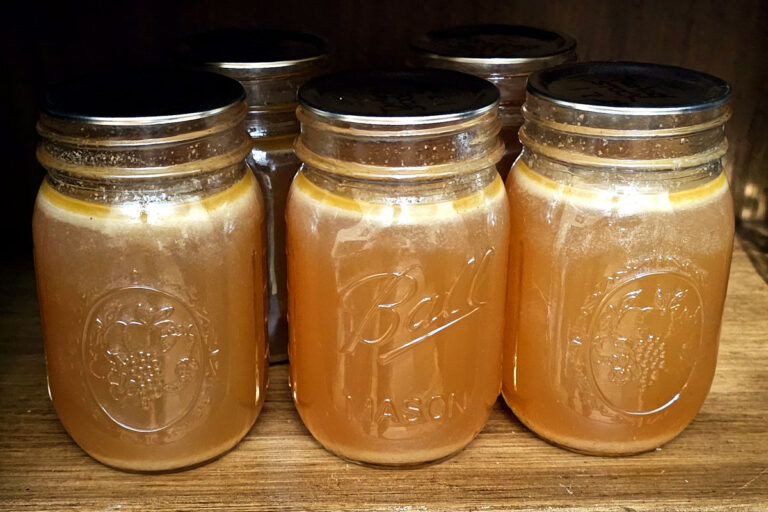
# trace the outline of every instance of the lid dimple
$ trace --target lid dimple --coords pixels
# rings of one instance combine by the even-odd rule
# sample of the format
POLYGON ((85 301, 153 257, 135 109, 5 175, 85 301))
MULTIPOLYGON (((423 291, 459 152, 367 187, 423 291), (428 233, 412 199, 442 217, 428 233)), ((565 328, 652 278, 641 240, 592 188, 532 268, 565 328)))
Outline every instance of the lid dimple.
POLYGON ((317 36, 297 31, 269 28, 261 29, 221 29, 194 35, 182 40, 179 50, 184 59, 194 64, 235 63, 259 65, 264 63, 287 62, 316 58, 326 55, 328 51, 326 42, 317 36))
POLYGON ((481 25, 461 26, 431 31, 410 45, 415 50, 445 57, 479 59, 534 59, 550 57, 574 50, 575 42, 572 38, 550 31, 533 27, 514 25, 492 25, 481 25))
POLYGON ((730 99, 730 86, 720 78, 704 73, 679 67, 642 63, 620 62, 592 62, 561 65, 534 73, 528 79, 527 92, 557 104, 580 110, 643 114, 653 109, 662 113, 688 112, 708 109, 723 105, 730 99))
POLYGON ((442 69, 396 69, 390 70, 348 71, 314 78, 299 89, 299 98, 301 105, 327 117, 341 117, 353 121, 357 118, 396 119, 404 121, 415 118, 435 118, 434 121, 471 117, 488 110, 499 100, 499 92, 491 83, 471 75, 442 69))
POLYGON ((63 83, 48 90, 41 100, 41 112, 54 117, 106 124, 131 122, 153 124, 173 121, 180 117, 206 117, 214 114, 225 108, 241 102, 245 99, 244 89, 236 80, 210 72, 185 71, 171 71, 106 74, 86 77, 63 83))

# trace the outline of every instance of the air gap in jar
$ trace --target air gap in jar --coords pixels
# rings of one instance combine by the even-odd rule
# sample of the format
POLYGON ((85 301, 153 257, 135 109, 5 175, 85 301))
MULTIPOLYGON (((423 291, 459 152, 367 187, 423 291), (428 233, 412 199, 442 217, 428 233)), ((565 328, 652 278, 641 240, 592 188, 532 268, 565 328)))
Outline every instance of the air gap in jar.
POLYGON ((723 127, 729 116, 730 86, 714 76, 680 68, 639 63, 589 63, 565 65, 533 74, 528 81, 521 140, 524 148, 507 181, 512 214, 512 232, 503 395, 519 419, 542 438, 569 449, 594 454, 629 454, 654 449, 677 435, 691 422, 704 401, 713 378, 732 248, 734 224, 732 205, 722 161, 727 147, 723 127))
POLYGON ((292 185, 287 206, 291 382, 296 406, 307 428, 327 449, 349 460, 382 465, 411 465, 440 460, 464 448, 483 426, 500 390, 501 350, 509 219, 506 195, 495 165, 504 150, 498 136, 497 90, 483 79, 447 70, 346 72, 316 79, 300 88, 298 116, 303 127, 295 150, 304 163, 292 185))
POLYGON ((189 64, 236 79, 245 87, 248 107, 246 126, 254 142, 248 161, 260 183, 264 194, 267 235, 267 269, 269 306, 268 321, 270 362, 286 361, 288 339, 285 246, 285 203, 290 185, 301 163, 293 152, 293 143, 299 131, 299 123, 295 116, 298 88, 309 79, 323 72, 328 66, 327 44, 314 35, 288 30, 264 29, 223 29, 196 35, 185 40, 180 47, 182 59, 189 64))
POLYGON ((475 75, 488 80, 498 87, 500 92, 500 102, 499 109, 502 121, 501 137, 506 146, 505 154, 498 165, 499 174, 505 179, 515 158, 519 155, 521 148, 518 138, 518 131, 523 121, 520 109, 525 97, 525 83, 531 72, 575 60, 576 43, 571 37, 547 30, 525 26, 491 25, 460 26, 432 31, 411 43, 412 59, 416 64, 459 71, 475 75))
POLYGON ((202 71, 100 75, 50 89, 44 98, 38 129, 42 139, 36 154, 48 173, 39 191, 33 218, 35 263, 50 394, 57 413, 68 434, 90 455, 109 466, 136 471, 176 470, 210 460, 233 447, 248 432, 262 406, 266 382, 266 339, 263 261, 263 205, 258 184, 244 162, 252 144, 243 125, 246 111, 242 86, 228 78, 202 71))

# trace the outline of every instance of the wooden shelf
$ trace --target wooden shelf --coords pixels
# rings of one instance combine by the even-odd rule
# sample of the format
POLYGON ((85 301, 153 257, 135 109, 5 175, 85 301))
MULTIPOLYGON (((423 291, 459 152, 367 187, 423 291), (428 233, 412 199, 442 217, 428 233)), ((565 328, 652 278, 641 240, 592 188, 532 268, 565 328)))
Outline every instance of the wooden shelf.
POLYGON ((347 463, 324 451, 304 428, 294 408, 287 387, 287 365, 272 366, 270 387, 264 409, 252 430, 232 452, 209 464, 184 472, 159 475, 130 474, 110 469, 92 460, 71 441, 59 423, 47 395, 45 371, 31 264, 24 262, 8 264, 2 273, 0 316, 0 509, 17 511, 36 510, 162 511, 179 510, 391 510, 395 511, 549 509, 604 511, 688 510, 768 510, 768 286, 759 278, 742 249, 735 249, 722 334, 719 364, 711 393, 697 418, 678 438, 654 452, 628 458, 600 458, 574 454, 546 444, 525 429, 499 400, 485 429, 465 451, 438 465, 412 470, 381 470, 347 463))

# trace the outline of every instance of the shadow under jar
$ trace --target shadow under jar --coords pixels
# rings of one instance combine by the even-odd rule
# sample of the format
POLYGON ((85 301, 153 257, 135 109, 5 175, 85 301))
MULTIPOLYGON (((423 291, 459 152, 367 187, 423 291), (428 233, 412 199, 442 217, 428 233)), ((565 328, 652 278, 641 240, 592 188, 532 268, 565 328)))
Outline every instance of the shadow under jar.
POLYGON ((291 382, 295 404, 307 428, 326 449, 351 461, 392 466, 416 465, 443 459, 463 449, 483 427, 500 389, 505 285, 509 223, 506 193, 494 166, 504 150, 498 136, 497 91, 488 81, 443 69, 344 73, 313 80, 300 89, 298 115, 303 129, 295 150, 304 163, 291 188, 287 205, 291 382))
POLYGON ((507 176, 513 162, 522 149, 518 137, 518 131, 523 122, 521 107, 525 98, 525 83, 531 72, 575 60, 576 43, 571 37, 547 30, 525 26, 511 25, 469 25, 431 31, 411 43, 412 61, 419 65, 455 70, 484 78, 497 86, 500 92, 499 112, 502 120, 501 138, 507 148, 497 167, 504 181, 507 176))
POLYGON ((520 421, 544 439, 569 449, 590 454, 623 455, 651 450, 674 438, 691 422, 706 398, 714 373, 733 242, 734 222, 732 204, 722 162, 727 147, 723 127, 729 116, 730 86, 716 77, 680 68, 636 63, 587 63, 566 65, 536 73, 528 81, 521 138, 524 148, 507 181, 512 221, 507 326, 504 360, 503 396, 520 421))
POLYGON ((45 96, 38 128, 42 140, 36 154, 48 173, 39 191, 33 218, 35 264, 51 400, 63 425, 80 447, 97 460, 116 468, 138 471, 159 471, 183 468, 210 460, 233 447, 249 430, 262 407, 266 382, 266 350, 263 206, 258 183, 244 162, 252 143, 243 125, 246 109, 243 89, 235 80, 202 71, 93 77, 54 88, 45 96))
POLYGON ((286 361, 288 343, 285 238, 285 204, 290 185, 301 163, 293 150, 293 143, 299 132, 299 125, 296 114, 298 88, 308 80, 324 72, 328 66, 327 44, 321 39, 306 33, 277 29, 223 29, 191 36, 181 44, 181 58, 190 65, 237 79, 245 89, 248 108, 246 127, 254 142, 248 162, 261 185, 265 202, 267 245, 268 323, 270 362, 286 361))

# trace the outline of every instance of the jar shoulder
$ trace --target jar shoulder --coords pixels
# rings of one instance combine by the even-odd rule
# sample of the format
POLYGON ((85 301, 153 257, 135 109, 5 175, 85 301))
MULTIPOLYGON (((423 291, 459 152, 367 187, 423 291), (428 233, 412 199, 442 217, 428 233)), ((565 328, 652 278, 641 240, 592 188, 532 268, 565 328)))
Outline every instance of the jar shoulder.
POLYGON ((157 190, 106 199, 95 192, 91 194, 70 194, 45 179, 39 188, 33 212, 33 230, 40 230, 49 225, 65 224, 93 229, 105 229, 114 232, 124 229, 137 228, 141 230, 164 228, 182 228, 192 226, 209 227, 226 223, 235 218, 252 218, 257 220, 263 217, 263 200, 260 186, 251 172, 247 170, 238 181, 209 195, 188 194, 175 196, 164 191, 157 190))
POLYGON ((447 185, 435 191, 433 183, 423 197, 417 195, 418 185, 391 186, 388 190, 379 189, 375 191, 352 187, 331 188, 310 178, 303 172, 298 173, 291 186, 288 202, 288 215, 310 215, 314 218, 325 217, 340 220, 345 219, 392 224, 419 224, 432 225, 444 221, 449 223, 475 217, 485 217, 489 215, 499 217, 493 224, 505 224, 508 220, 508 203, 503 183, 495 172, 488 183, 456 190, 447 185))

